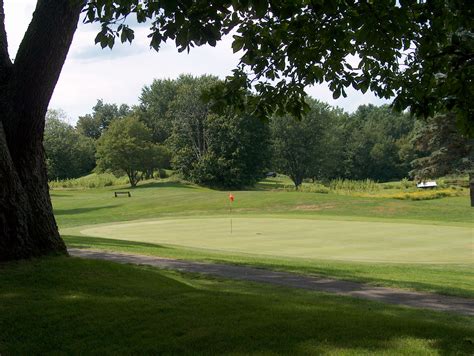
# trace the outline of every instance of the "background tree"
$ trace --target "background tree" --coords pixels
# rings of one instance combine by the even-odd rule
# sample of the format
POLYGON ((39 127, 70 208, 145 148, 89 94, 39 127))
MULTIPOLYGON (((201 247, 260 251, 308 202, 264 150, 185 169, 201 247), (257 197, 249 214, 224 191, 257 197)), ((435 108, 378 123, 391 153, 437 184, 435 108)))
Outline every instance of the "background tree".
POLYGON ((309 168, 309 178, 325 181, 337 178, 342 177, 345 170, 344 165, 344 149, 347 144, 346 132, 344 130, 344 124, 347 119, 348 115, 340 109, 332 107, 325 103, 309 98, 308 102, 310 107, 310 113, 307 115, 312 115, 320 124, 313 127, 319 131, 314 133, 318 139, 317 144, 318 157, 314 162, 315 164, 309 168))
POLYGON ((263 177, 264 171, 268 164, 270 152, 269 147, 269 132, 267 124, 253 117, 236 115, 208 115, 205 124, 208 145, 204 154, 197 160, 192 160, 192 168, 188 173, 191 180, 203 185, 225 188, 239 189, 252 186, 263 177))
POLYGON ((328 148, 324 147, 323 142, 323 136, 324 124, 328 121, 327 118, 330 114, 329 108, 324 104, 312 100, 309 104, 311 108, 308 114, 298 121, 290 116, 275 117, 271 119, 271 131, 274 165, 278 171, 287 175, 292 179, 296 189, 300 186, 305 178, 312 178, 317 175, 325 152, 328 148))
POLYGON ((414 133, 413 140, 414 147, 418 152, 419 157, 412 161, 413 170, 409 174, 416 179, 426 179, 439 177, 450 174, 469 174, 470 186, 471 206, 474 206, 474 168, 473 157, 474 144, 473 139, 469 139, 464 135, 460 134, 456 126, 456 116, 452 113, 436 115, 425 122, 419 122, 414 133))
POLYGON ((155 177, 155 173, 158 173, 158 178, 165 178, 166 174, 164 170, 171 168, 171 153, 167 147, 163 145, 153 143, 150 148, 150 153, 144 160, 144 167, 146 167, 144 174, 144 179, 151 179, 155 177))
POLYGON ((156 167, 165 160, 163 156, 164 151, 151 142, 151 132, 144 124, 134 117, 128 117, 119 119, 113 121, 97 142, 97 168, 101 171, 109 170, 113 172, 125 173, 128 176, 131 187, 135 187, 142 178, 146 171, 152 166, 156 167))
POLYGON ((175 98, 179 87, 188 84, 195 82, 195 78, 189 75, 180 75, 177 79, 173 80, 169 79, 155 79, 151 85, 143 88, 139 99, 140 103, 138 113, 140 118, 152 131, 152 138, 155 143, 164 143, 170 137, 172 130, 172 118, 169 113, 170 105, 175 98))
POLYGON ((215 115, 209 110, 209 105, 201 100, 202 92, 219 81, 216 77, 208 76, 202 76, 197 78, 183 77, 177 80, 178 84, 175 97, 169 105, 168 115, 173 126, 171 135, 168 141, 173 155, 172 161, 173 167, 179 171, 185 179, 198 183, 210 186, 231 188, 238 188, 252 185, 262 177, 264 168, 268 160, 268 129, 265 123, 249 116, 234 115, 230 112, 225 115, 215 115))
POLYGON ((406 144, 407 139, 414 127, 414 120, 410 115, 397 113, 387 105, 376 107, 372 105, 364 105, 359 107, 355 113, 348 117, 344 128, 346 141, 343 148, 345 157, 343 161, 345 167, 344 178, 363 179, 369 178, 380 181, 385 181, 399 179, 407 176, 410 169, 410 161, 404 160, 401 152, 402 146, 406 144))
POLYGON ((44 135, 44 144, 47 160, 47 169, 49 179, 56 179, 75 178, 90 173, 95 166, 95 145, 93 140, 80 134, 70 125, 60 119, 61 113, 55 110, 49 110, 46 116, 46 123, 44 135))
POLYGON ((201 96, 203 91, 213 85, 218 81, 217 77, 209 76, 202 76, 180 84, 173 100, 169 105, 168 115, 172 123, 172 133, 170 140, 173 152, 176 157, 173 158, 176 167, 180 167, 179 169, 184 176, 189 178, 190 176, 187 170, 192 168, 189 166, 185 167, 184 163, 177 163, 182 159, 188 155, 186 154, 182 155, 181 152, 190 151, 194 157, 194 160, 200 160, 207 151, 208 145, 208 139, 206 123, 207 118, 210 113, 210 105, 201 101, 201 96))
POLYGON ((92 108, 93 112, 84 116, 79 117, 76 127, 79 131, 82 134, 93 139, 98 139, 114 119, 119 119, 131 114, 131 110, 127 104, 120 104, 122 105, 104 103, 102 99, 99 99, 96 105, 92 108))

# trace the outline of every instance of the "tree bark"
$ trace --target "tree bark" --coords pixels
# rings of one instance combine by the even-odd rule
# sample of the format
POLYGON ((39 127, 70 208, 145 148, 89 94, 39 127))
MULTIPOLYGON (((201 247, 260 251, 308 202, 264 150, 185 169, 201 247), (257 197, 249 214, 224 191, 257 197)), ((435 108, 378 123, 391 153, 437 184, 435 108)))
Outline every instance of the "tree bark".
POLYGON ((3 6, 4 1, 0 0, 0 70, 5 68, 6 67, 11 66, 11 61, 9 57, 8 50, 8 46, 7 37, 5 29, 5 21, 4 4, 3 6))
MULTIPOLYGON (((66 253, 66 247, 59 234, 55 220, 49 193, 43 144, 44 120, 49 103, 75 32, 84 0, 38 0, 33 17, 13 63, 9 60, 4 25, 4 16, 0 14, 0 210, 0 261, 34 257, 52 253, 66 253)), ((0 0, 0 13, 3 14, 3 0, 0 0)))

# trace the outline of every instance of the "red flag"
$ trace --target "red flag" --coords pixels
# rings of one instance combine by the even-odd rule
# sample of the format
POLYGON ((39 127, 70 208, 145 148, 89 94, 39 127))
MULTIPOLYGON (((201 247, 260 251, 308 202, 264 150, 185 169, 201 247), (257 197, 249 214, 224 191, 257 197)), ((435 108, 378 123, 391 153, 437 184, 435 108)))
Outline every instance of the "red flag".
POLYGON ((229 198, 230 202, 233 202, 234 200, 234 195, 233 197, 232 193, 229 193, 229 198))

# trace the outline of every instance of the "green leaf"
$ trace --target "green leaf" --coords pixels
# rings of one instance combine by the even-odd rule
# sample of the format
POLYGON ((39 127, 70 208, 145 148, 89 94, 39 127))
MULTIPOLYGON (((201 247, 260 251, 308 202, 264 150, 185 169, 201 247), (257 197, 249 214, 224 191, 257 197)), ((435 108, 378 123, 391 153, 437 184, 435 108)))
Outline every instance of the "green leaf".
POLYGON ((262 17, 266 14, 268 6, 268 1, 266 0, 252 0, 253 4, 256 14, 258 17, 262 17))
POLYGON ((122 29, 122 31, 120 37, 122 43, 126 42, 127 40, 127 36, 126 31, 122 29))
POLYGON ((113 48, 115 41, 115 39, 113 35, 109 35, 107 39, 107 43, 106 46, 107 46, 111 49, 113 48))
POLYGON ((99 32, 95 38, 95 44, 97 44, 102 42, 102 37, 103 39, 104 35, 102 32, 99 32))
POLYGON ((243 48, 245 42, 243 37, 234 35, 234 37, 233 35, 234 40, 232 44, 233 53, 235 53, 239 51, 243 48))

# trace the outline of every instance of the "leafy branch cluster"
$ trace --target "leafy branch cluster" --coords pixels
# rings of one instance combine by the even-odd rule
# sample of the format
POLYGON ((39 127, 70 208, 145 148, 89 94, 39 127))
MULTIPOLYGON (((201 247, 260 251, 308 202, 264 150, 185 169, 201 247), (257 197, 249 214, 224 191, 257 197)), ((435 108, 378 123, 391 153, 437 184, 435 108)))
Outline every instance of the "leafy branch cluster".
POLYGON ((150 46, 157 50, 168 40, 173 40, 179 51, 206 44, 213 46, 226 34, 233 34, 232 50, 241 53, 240 62, 226 81, 211 89, 207 96, 213 98, 215 108, 222 110, 231 105, 239 110, 249 110, 255 115, 265 118, 276 112, 280 114, 289 113, 299 118, 310 109, 304 101, 306 86, 327 82, 335 98, 346 96, 348 86, 363 92, 370 90, 380 97, 387 98, 395 97, 394 106, 398 111, 409 107, 415 114, 426 117, 446 109, 456 111, 459 125, 469 134, 474 134, 473 111, 469 101, 473 96, 474 58, 473 9, 461 0, 404 0, 397 2, 389 0, 370 1, 340 0, 216 0, 212 1, 190 0, 171 1, 133 0, 92 0, 85 6, 86 22, 100 22, 103 28, 95 40, 103 46, 113 47, 115 36, 124 42, 133 40, 133 31, 124 20, 133 13, 138 23, 150 22, 150 46))

